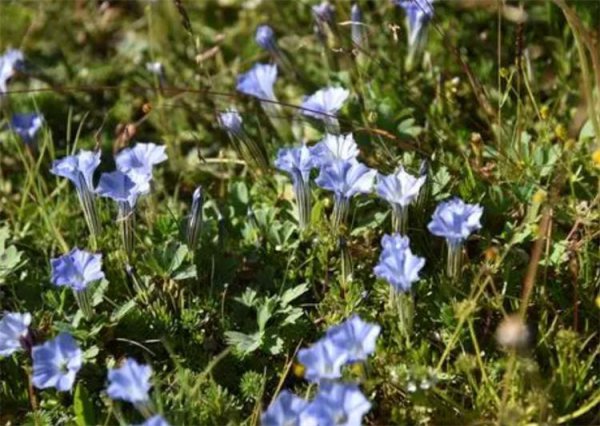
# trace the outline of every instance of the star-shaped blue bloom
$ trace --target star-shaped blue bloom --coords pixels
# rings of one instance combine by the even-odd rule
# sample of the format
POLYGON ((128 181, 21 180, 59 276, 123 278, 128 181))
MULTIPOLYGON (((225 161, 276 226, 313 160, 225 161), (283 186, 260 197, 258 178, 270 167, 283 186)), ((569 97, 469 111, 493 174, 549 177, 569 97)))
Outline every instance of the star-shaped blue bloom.
POLYGON ((314 400, 303 412, 301 416, 301 425, 338 426, 360 426, 364 415, 370 410, 371 404, 362 393, 356 384, 344 384, 332 382, 320 384, 319 392, 314 400))
POLYGON ((298 147, 288 148, 281 148, 278 152, 277 157, 274 164, 277 169, 289 173, 295 183, 298 183, 298 179, 302 179, 304 183, 308 182, 310 173, 311 170, 316 167, 315 159, 308 148, 304 144, 298 147))
POLYGON ((102 255, 90 253, 86 251, 75 248, 66 254, 51 260, 52 272, 52 283, 57 286, 67 286, 77 291, 83 290, 91 283, 104 279, 105 275, 102 271, 102 255))
POLYGON ((378 175, 376 189, 378 195, 391 204, 395 204, 405 208, 414 201, 417 197, 421 188, 425 182, 426 176, 416 177, 406 172, 403 167, 399 167, 397 172, 388 176, 378 175))
POLYGON ((276 49, 276 44, 275 35, 273 30, 270 26, 266 25, 260 25, 256 30, 255 36, 255 40, 258 45, 262 48, 268 51, 272 51, 276 49))
POLYGON ((132 148, 125 148, 116 156, 116 163, 117 169, 124 173, 127 173, 134 181, 138 180, 134 176, 138 175, 145 176, 152 176, 153 166, 167 160, 166 150, 165 146, 152 143, 138 143, 132 148))
POLYGON ((261 417, 261 426, 301 426, 300 420, 300 416, 303 410, 308 406, 308 402, 286 390, 283 390, 273 402, 269 406, 266 412, 263 413, 261 417))
POLYGON ((60 391, 70 391, 73 386, 77 372, 79 371, 82 365, 82 352, 71 335, 67 333, 61 333, 56 338, 38 346, 33 347, 32 351, 33 365, 32 381, 34 386, 41 389, 53 387, 60 391))
POLYGON ((326 121, 336 117, 349 95, 349 91, 340 87, 327 87, 316 92, 312 95, 306 98, 301 105, 302 110, 302 114, 321 120, 326 121))
POLYGON ((324 138, 315 145, 310 148, 311 153, 319 166, 323 166, 338 160, 347 161, 354 161, 359 154, 359 150, 351 132, 345 135, 338 135, 326 134, 324 138))
POLYGON ((445 238, 450 246, 455 246, 461 243, 468 238, 470 234, 481 228, 480 220, 483 213, 483 208, 477 204, 468 204, 456 197, 450 200, 440 203, 436 208, 433 214, 432 219, 428 226, 429 231, 434 235, 445 238))
POLYGON ((315 180, 316 184, 320 187, 334 192, 337 197, 348 199, 359 193, 367 193, 371 192, 373 186, 373 182, 377 173, 376 170, 371 169, 363 164, 356 161, 334 161, 333 163, 326 165, 321 168, 319 176, 315 180))
POLYGON ((383 250, 379 259, 379 263, 374 267, 374 272, 377 277, 385 279, 399 292, 407 292, 410 290, 412 283, 419 280, 419 273, 425 263, 425 259, 414 255, 410 249, 410 241, 408 237, 396 233, 391 236, 385 235, 382 241, 383 250))
POLYGON ((358 315, 354 315, 341 324, 330 328, 327 332, 327 336, 331 342, 347 352, 348 356, 348 362, 365 361, 370 354, 374 353, 375 349, 376 341, 381 331, 381 326, 365 322, 358 315))
POLYGON ((128 203, 129 207, 134 207, 139 196, 149 191, 149 175, 134 175, 137 177, 147 176, 147 181, 136 182, 128 175, 118 170, 116 171, 102 174, 96 191, 101 196, 110 198, 119 203, 128 203))
POLYGON ((327 22, 328 23, 332 23, 334 19, 335 10, 331 4, 326 1, 322 1, 320 4, 312 6, 312 11, 313 15, 317 21, 327 22))
POLYGON ((308 381, 317 382, 324 380, 337 379, 341 377, 341 368, 348 360, 348 355, 346 351, 336 345, 329 338, 323 338, 312 345, 310 348, 302 349, 298 352, 298 360, 305 368, 305 377, 308 381))
POLYGON ((150 380, 152 372, 151 368, 146 365, 138 364, 134 359, 128 358, 123 362, 120 368, 110 369, 108 373, 108 377, 109 385, 107 389, 108 396, 114 400, 121 400, 133 403, 143 403, 148 401, 149 397, 148 393, 151 387, 150 380))
POLYGON ((32 113, 25 114, 16 114, 11 118, 10 127, 25 143, 32 143, 38 132, 42 127, 44 120, 42 114, 32 113))
POLYGON ((31 322, 31 314, 27 313, 22 314, 20 313, 6 312, 0 321, 0 357, 6 357, 22 349, 23 346, 21 341, 27 336, 29 326, 31 322))
POLYGON ((94 172, 100 163, 100 151, 95 152, 82 150, 76 155, 70 155, 54 161, 50 172, 58 176, 64 177, 72 181, 75 186, 79 189, 86 189, 93 192, 93 176, 94 172))
POLYGON ((0 97, 7 92, 7 84, 9 79, 13 77, 15 73, 23 67, 24 61, 24 57, 23 53, 19 50, 13 49, 8 49, 4 55, 0 55, 0 97))
POLYGON ((236 90, 250 96, 256 97, 260 100, 266 100, 276 102, 276 98, 273 89, 273 87, 277 77, 277 66, 273 64, 265 64, 257 63, 247 72, 238 76, 236 90))

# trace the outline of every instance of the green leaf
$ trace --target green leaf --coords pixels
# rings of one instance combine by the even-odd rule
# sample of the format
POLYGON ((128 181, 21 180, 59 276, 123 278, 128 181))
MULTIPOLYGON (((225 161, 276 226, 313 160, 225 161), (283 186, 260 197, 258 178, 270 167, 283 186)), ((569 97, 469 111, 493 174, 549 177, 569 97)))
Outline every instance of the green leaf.
POLYGON ((131 310, 136 306, 136 303, 134 299, 132 299, 127 302, 118 308, 112 313, 110 318, 111 322, 117 322, 121 319, 131 310))
POLYGON ((179 244, 174 251, 170 250, 171 260, 168 271, 170 275, 174 273, 183 263, 188 253, 188 247, 184 244, 179 244))
POLYGON ((296 299, 308 291, 309 288, 308 285, 304 283, 297 286, 291 289, 286 290, 282 295, 280 303, 282 307, 286 307, 290 302, 296 299))
POLYGON ((247 334, 239 332, 233 331, 225 332, 225 336, 227 343, 235 347, 237 351, 245 355, 255 351, 259 348, 262 342, 263 337, 263 333, 258 332, 251 334, 247 334))
POLYGON ((84 426, 97 424, 95 417, 94 408, 87 391, 81 382, 78 382, 74 395, 73 406, 75 417, 75 421, 78 426, 84 426))

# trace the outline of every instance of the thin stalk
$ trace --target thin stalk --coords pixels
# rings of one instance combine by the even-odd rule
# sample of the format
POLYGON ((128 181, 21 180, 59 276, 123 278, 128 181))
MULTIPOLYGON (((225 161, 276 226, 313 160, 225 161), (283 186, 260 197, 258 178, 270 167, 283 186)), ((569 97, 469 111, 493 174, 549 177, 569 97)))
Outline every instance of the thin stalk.
POLYGON ((459 278, 460 276, 462 265, 462 250, 463 246, 461 242, 453 243, 447 242, 447 266, 446 270, 448 277, 455 279, 459 278))
POLYGON ((336 196, 335 198, 333 211, 332 214, 332 225, 334 232, 338 233, 340 231, 340 227, 345 223, 348 215, 350 202, 348 198, 341 196, 336 196))
POLYGON ((299 227, 302 231, 307 228, 310 222, 311 210, 311 196, 309 183, 304 181, 301 175, 295 176, 293 187, 295 195, 299 221, 299 227))
POLYGON ((397 315, 399 320, 398 324, 400 333, 404 340, 407 348, 410 347, 410 338, 412 333, 414 312, 414 300, 412 294, 409 292, 399 292, 392 286, 390 286, 390 299, 393 304, 393 309, 397 315))
POLYGON ((342 288, 345 294, 348 288, 348 284, 351 279, 353 271, 352 261, 350 253, 348 249, 346 240, 344 237, 340 237, 339 243, 340 249, 341 266, 342 282, 342 288))
POLYGON ((131 260, 134 243, 134 237, 135 215, 133 209, 128 202, 120 202, 119 207, 118 216, 117 220, 119 223, 122 241, 126 253, 129 260, 131 260))
POLYGON ((408 208, 404 207, 399 204, 393 203, 392 206, 392 215, 391 217, 392 221, 392 225, 393 231, 402 235, 406 235, 408 218, 408 208))
POLYGON ((93 315, 93 310, 91 298, 91 290, 89 287, 81 290, 72 289, 74 294, 76 302, 84 315, 87 319, 91 319, 93 315))

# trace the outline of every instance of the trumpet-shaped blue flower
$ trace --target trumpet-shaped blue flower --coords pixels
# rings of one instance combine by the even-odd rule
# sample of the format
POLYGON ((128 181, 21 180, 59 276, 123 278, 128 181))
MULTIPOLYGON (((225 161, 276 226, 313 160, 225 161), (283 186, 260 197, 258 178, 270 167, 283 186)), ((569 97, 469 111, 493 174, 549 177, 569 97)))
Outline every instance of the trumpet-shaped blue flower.
POLYGON ((309 405, 307 401, 284 389, 273 402, 269 406, 267 410, 261 415, 261 426, 301 426, 300 419, 301 412, 309 405))
POLYGON ((414 255, 410 249, 410 242, 409 238, 398 234, 392 235, 385 235, 382 241, 383 250, 379 259, 379 263, 375 266, 374 271, 375 275, 386 280, 399 292, 407 292, 410 290, 412 283, 419 280, 419 273, 425 263, 425 259, 414 255))
POLYGON ((402 207, 406 207, 414 201, 417 197, 421 188, 425 182, 426 176, 416 177, 406 172, 403 167, 400 167, 397 172, 391 175, 387 176, 378 175, 376 188, 377 194, 392 205, 396 204, 402 207))
POLYGON ((102 254, 93 254, 86 251, 75 248, 62 256, 51 260, 52 274, 52 283, 57 286, 67 286, 77 291, 81 291, 87 288, 88 284, 104 279, 105 275, 102 271, 102 254))
POLYGON ((8 49, 5 54, 0 56, 0 96, 6 93, 8 80, 14 76, 15 72, 19 70, 23 67, 24 61, 24 57, 23 53, 19 50, 13 49, 8 49))
POLYGON ((0 321, 0 356, 6 357, 23 348, 22 339, 26 338, 28 334, 28 328, 31 322, 31 314, 27 313, 22 314, 18 313, 6 312, 2 319, 0 321))
POLYGON ((316 180, 317 185, 323 188, 334 192, 337 197, 348 199, 359 193, 367 193, 371 192, 377 171, 372 169, 357 161, 335 161, 322 167, 319 175, 316 180))
POLYGON ((276 102, 277 100, 273 91, 273 87, 277 77, 277 66, 275 65, 257 63, 249 71, 239 76, 238 76, 236 89, 244 94, 258 98, 260 100, 266 100, 276 102))
POLYGON ((353 362, 366 360, 368 355, 372 354, 375 350, 376 341, 382 328, 378 325, 365 322, 358 315, 354 315, 341 324, 330 328, 327 332, 327 336, 331 342, 348 353, 348 362, 353 362))
POLYGON ((117 169, 124 173, 127 173, 132 180, 136 181, 145 180, 147 176, 152 176, 153 166, 167 160, 166 150, 165 146, 152 143, 138 143, 132 148, 125 148, 117 155, 116 160, 117 169), (136 177, 143 176, 140 178, 136 177))
POLYGON ((304 100, 301 106, 303 114, 320 120, 327 121, 336 117, 338 112, 343 106, 349 95, 349 91, 340 87, 327 87, 316 92, 304 100))
POLYGON ((138 364, 134 359, 128 358, 123 363, 120 368, 110 369, 108 373, 108 377, 109 385, 107 389, 108 396, 114 400, 121 400, 136 404, 146 402, 150 399, 148 393, 151 387, 150 380, 152 372, 151 368, 146 365, 138 364))
POLYGON ((432 17, 434 12, 433 7, 433 0, 395 0, 394 3, 404 9, 406 16, 408 31, 408 42, 410 46, 414 46, 417 42, 422 30, 432 17))
POLYGON ((262 48, 268 51, 276 50, 276 42, 275 35, 273 30, 270 26, 266 25, 262 25, 256 28, 255 40, 258 45, 262 48))
POLYGON ((346 135, 338 135, 326 134, 324 138, 310 149, 312 155, 315 161, 320 167, 334 162, 338 160, 347 161, 354 161, 360 152, 351 132, 346 135))
POLYGON ((483 208, 477 204, 468 204, 456 197, 448 201, 440 203, 436 208, 433 214, 432 219, 428 226, 429 231, 434 235, 445 238, 450 246, 455 246, 460 244, 469 237, 471 233, 481 228, 480 220, 483 213, 483 208))
POLYGON ((237 137, 242 137, 243 133, 243 120, 237 109, 231 108, 226 111, 218 114, 218 122, 221 128, 227 132, 231 135, 237 137))
POLYGON ((43 125, 43 116, 36 113, 29 113, 27 114, 17 114, 12 117, 10 124, 10 128, 26 143, 32 143, 36 135, 43 125))
POLYGON ((301 421, 301 425, 354 426, 360 426, 364 415, 370 410, 371 404, 362 393, 356 384, 328 383, 320 384, 319 392, 314 401, 302 412, 301 421))
POLYGON ((138 197, 143 194, 148 192, 150 175, 135 175, 138 177, 146 177, 145 181, 136 182, 127 174, 118 170, 116 171, 102 174, 96 192, 101 196, 110 198, 119 203, 127 203, 132 209, 135 205, 138 197))
POLYGON ((348 360, 348 354, 344 349, 339 347, 327 338, 323 338, 312 345, 310 348, 302 349, 298 352, 298 360, 305 368, 305 378, 309 381, 314 382, 318 382, 322 380, 337 379, 341 377, 341 368, 348 360))
POLYGON ((32 381, 34 386, 41 389, 53 387, 60 391, 70 391, 73 386, 77 372, 79 371, 82 365, 82 352, 71 335, 67 333, 61 333, 56 338, 38 346, 33 347, 32 351, 33 365, 33 374, 32 381))
POLYGON ((275 167, 280 170, 289 173, 296 184, 300 178, 305 184, 309 179, 310 171, 316 167, 315 159, 308 148, 304 144, 298 147, 288 148, 281 148, 278 152, 275 162, 275 167))
POLYGON ((88 151, 82 150, 76 155, 71 155, 54 161, 50 171, 55 175, 67 178, 72 181, 75 186, 79 189, 86 189, 93 192, 93 175, 100 162, 101 151, 88 151))
POLYGON ((151 417, 141 424, 138 426, 170 426, 168 422, 162 416, 157 414, 151 417))

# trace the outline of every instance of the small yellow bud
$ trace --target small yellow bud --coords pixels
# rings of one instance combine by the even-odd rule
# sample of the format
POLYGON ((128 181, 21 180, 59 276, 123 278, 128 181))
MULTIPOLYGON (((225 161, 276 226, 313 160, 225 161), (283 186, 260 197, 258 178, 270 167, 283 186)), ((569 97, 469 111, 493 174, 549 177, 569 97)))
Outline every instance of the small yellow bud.
POLYGON ((532 198, 532 202, 535 204, 541 204, 546 198, 547 194, 545 190, 540 189, 534 194, 532 198))
POLYGON ((558 139, 562 141, 566 140, 567 136, 567 131, 564 125, 560 124, 559 124, 555 127, 554 132, 555 134, 558 139))
POLYGON ((540 110, 540 115, 543 120, 545 120, 548 118, 549 114, 549 108, 547 105, 543 105, 540 110))
POLYGON ((509 73, 508 69, 504 67, 501 67, 500 70, 500 76, 503 78, 507 78, 509 74, 509 73))
POLYGON ((296 363, 294 363, 293 366, 292 370, 294 375, 300 378, 304 377, 305 369, 305 368, 302 364, 296 363))
POLYGON ((592 154, 592 160, 593 164, 597 167, 600 167, 600 148, 598 149, 596 149, 592 154))

